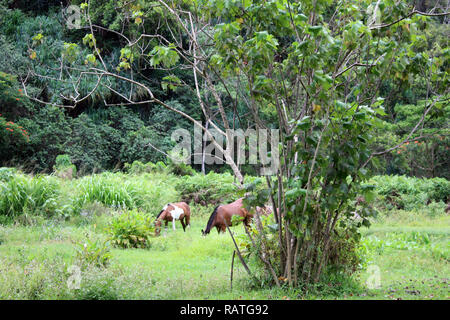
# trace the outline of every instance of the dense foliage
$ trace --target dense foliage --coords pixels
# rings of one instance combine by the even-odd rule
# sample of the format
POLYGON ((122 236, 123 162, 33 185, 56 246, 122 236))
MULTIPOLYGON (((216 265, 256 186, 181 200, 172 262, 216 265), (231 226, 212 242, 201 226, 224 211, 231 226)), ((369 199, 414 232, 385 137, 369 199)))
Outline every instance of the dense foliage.
MULTIPOLYGON (((149 144, 165 152, 171 149, 170 132, 179 127, 190 128, 188 122, 180 116, 159 106, 150 104, 122 107, 106 107, 104 103, 113 104, 119 101, 104 88, 78 105, 76 110, 66 110, 29 101, 23 94, 21 82, 31 64, 37 73, 42 72, 48 76, 57 75, 48 68, 57 69, 60 63, 58 54, 65 55, 67 60, 76 53, 82 57, 88 54, 88 47, 75 44, 84 30, 71 30, 64 28, 64 21, 59 2, 39 2, 25 5, 18 2, 3 1, 0 5, 0 47, 4 53, 0 66, 0 160, 2 164, 17 165, 28 171, 51 172, 58 154, 68 154, 77 168, 79 174, 119 168, 136 160, 144 162, 166 160, 165 156, 155 151, 149 144)), ((442 17, 431 18, 414 30, 412 52, 401 61, 405 71, 383 81, 381 88, 386 98, 384 123, 373 146, 377 150, 383 150, 400 141, 409 131, 424 110, 420 99, 428 97, 423 85, 425 77, 409 78, 405 72, 423 59, 435 56, 442 57, 436 68, 448 68, 448 60, 442 59, 448 51, 448 28, 442 17)), ((380 164, 372 169, 378 174, 404 174, 432 177, 437 176, 448 177, 448 105, 430 113, 420 134, 421 148, 408 149, 401 153, 393 151, 384 155, 380 164)), ((195 108, 197 97, 190 89, 174 86, 174 90, 164 91, 164 70, 144 71, 142 60, 132 62, 139 72, 136 79, 144 82, 168 103, 193 115, 201 116, 195 108)), ((91 20, 96 24, 112 30, 120 30, 126 13, 115 10, 114 2, 90 1, 91 20)), ((26 88, 28 94, 36 95, 40 101, 63 103, 59 94, 65 87, 59 82, 32 81, 26 88)), ((122 55, 123 42, 116 34, 104 32, 102 42, 110 57, 106 64, 115 69, 114 57, 122 55)), ((152 28, 163 11, 140 1, 138 6, 132 9, 142 21, 142 27, 152 28)), ((125 23, 128 37, 137 32, 141 24, 130 21, 125 23)), ((238 124, 246 121, 244 101, 236 101, 239 115, 238 124)), ((174 73, 178 78, 193 86, 193 78, 181 70, 174 73)), ((275 122, 275 114, 268 108, 261 111, 261 117, 275 122)), ((81 87, 86 92, 95 85, 94 78, 81 87)), ((112 82, 118 92, 126 92, 128 88, 118 88, 123 84, 112 82)), ((432 2, 419 5, 426 10, 434 6, 432 2)), ((243 169, 254 175, 254 169, 244 165, 243 169)), ((228 116, 230 120, 235 121, 231 111, 228 116)), ((80 60, 72 63, 84 63, 84 57, 80 60)), ((135 95, 142 94, 137 87, 135 95)), ((171 32, 165 28, 162 33, 171 32)), ((206 167, 213 170, 215 165, 206 167)), ((334 8, 331 3, 329 13, 334 8)))

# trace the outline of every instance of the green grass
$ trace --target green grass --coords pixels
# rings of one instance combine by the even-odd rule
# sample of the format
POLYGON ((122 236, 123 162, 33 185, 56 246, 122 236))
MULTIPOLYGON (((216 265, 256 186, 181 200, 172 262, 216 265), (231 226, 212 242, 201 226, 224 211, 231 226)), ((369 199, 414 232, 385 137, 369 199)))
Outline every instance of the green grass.
MULTIPOLYGON (((166 236, 152 239, 151 249, 111 249, 112 258, 111 265, 107 268, 114 274, 113 270, 127 278, 127 287, 131 281, 126 275, 130 276, 135 288, 126 290, 128 296, 121 296, 117 298, 186 299, 212 299, 229 289, 230 260, 233 247, 230 237, 222 234, 212 233, 207 237, 202 237, 201 229, 205 227, 207 216, 200 219, 193 219, 192 227, 185 232, 182 231, 181 225, 177 225, 177 229, 174 233, 169 224, 166 236), (143 283, 147 283, 144 289, 143 283)), ((0 231, 0 238, 3 242, 0 246, 0 258, 5 263, 11 264, 16 267, 3 271, 3 281, 0 279, 0 298, 29 298, 31 295, 23 296, 19 293, 11 295, 11 288, 14 284, 8 281, 8 273, 19 268, 28 269, 37 274, 43 268, 42 263, 60 258, 65 267, 69 266, 75 253, 74 242, 84 240, 84 233, 93 233, 94 220, 91 225, 76 227, 68 223, 57 226, 55 230, 49 231, 44 235, 43 231, 53 227, 38 225, 34 226, 2 227, 0 231), (9 290, 4 289, 9 286, 9 290)), ((235 271, 236 284, 246 276, 238 265, 235 271)), ((66 282, 69 275, 65 274, 62 279, 56 279, 55 282, 66 282)), ((101 238, 107 238, 98 228, 95 233, 101 238)), ((121 278, 112 277, 114 282, 123 284, 121 278)), ((242 227, 236 227, 237 231, 243 232, 242 227)), ((72 294, 68 292, 68 299, 72 294)))
MULTIPOLYGON (((165 237, 151 238, 150 249, 123 249, 111 247, 109 264, 102 268, 87 267, 81 274, 81 289, 70 289, 67 284, 73 275, 68 268, 77 261, 77 249, 90 239, 98 239, 100 244, 108 238, 107 227, 118 211, 104 206, 101 196, 102 190, 81 207, 84 215, 58 216, 47 217, 43 215, 33 216, 30 220, 19 219, 19 223, 0 225, 0 299, 445 299, 449 299, 450 251, 450 217, 442 212, 393 210, 380 214, 369 229, 362 229, 362 242, 366 268, 351 278, 343 276, 325 280, 318 286, 305 293, 284 287, 280 289, 259 285, 251 281, 237 258, 235 262, 233 290, 230 289, 230 275, 231 259, 234 246, 228 234, 219 235, 213 230, 206 238, 201 235, 214 206, 191 205, 191 228, 184 233, 179 222, 174 233, 170 223, 165 237), (375 266, 379 271, 380 289, 369 289, 366 282, 373 274, 369 271, 375 266)), ((157 213, 165 201, 176 200, 176 191, 170 186, 177 178, 156 174, 131 177, 124 175, 97 177, 111 185, 129 179, 128 190, 137 190, 136 198, 144 204, 145 211, 151 214, 157 213)), ((76 189, 80 183, 91 183, 87 180, 59 181, 61 195, 70 195, 77 200, 84 189, 76 189)), ((241 225, 232 229, 237 234, 245 233, 241 225)), ((71 198, 58 199, 63 204, 70 204, 71 198)), ((258 271, 250 260, 252 272, 258 271)))
MULTIPOLYGON (((0 260, 3 267, 0 279, 0 298, 27 299, 221 299, 412 299, 448 299, 449 255, 449 244, 450 226, 447 219, 437 219, 438 222, 446 221, 446 225, 418 227, 378 224, 364 232, 364 239, 374 238, 389 243, 382 249, 373 247, 368 254, 369 264, 379 266, 381 289, 368 289, 366 283, 369 273, 362 271, 351 280, 333 281, 329 286, 321 287, 304 294, 295 290, 255 287, 236 258, 235 264, 233 290, 230 290, 230 268, 233 245, 230 237, 226 234, 218 235, 215 231, 203 238, 200 230, 204 228, 211 208, 194 207, 191 228, 183 232, 179 223, 174 233, 169 224, 166 236, 152 239, 151 249, 111 249, 111 263, 106 269, 90 269, 82 273, 81 290, 71 290, 67 288, 67 281, 71 275, 66 269, 74 262, 75 243, 85 241, 85 234, 94 235, 101 239, 107 239, 103 229, 107 224, 108 217, 102 216, 96 217, 84 224, 78 221, 58 222, 45 221, 31 226, 0 226, 0 260), (391 244, 396 238, 398 243, 410 243, 408 236, 419 233, 429 238, 429 243, 406 249, 397 249, 391 244), (433 254, 432 246, 441 248, 441 254, 433 254)), ((243 233, 242 225, 233 229, 237 233, 243 233)))

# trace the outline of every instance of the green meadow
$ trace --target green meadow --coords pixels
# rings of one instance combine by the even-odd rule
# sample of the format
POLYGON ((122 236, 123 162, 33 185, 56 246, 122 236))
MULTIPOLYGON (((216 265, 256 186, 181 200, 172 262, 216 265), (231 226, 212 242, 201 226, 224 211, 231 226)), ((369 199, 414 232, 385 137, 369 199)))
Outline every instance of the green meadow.
MULTIPOLYGON (((163 205, 180 197, 175 186, 179 177, 161 174, 132 175, 110 174, 65 180, 51 176, 30 177, 16 173, 17 184, 34 190, 20 212, 4 216, 0 229, 0 299, 395 299, 449 299, 450 217, 445 213, 443 204, 432 210, 425 207, 419 210, 382 209, 370 228, 361 228, 362 237, 359 250, 363 262, 359 271, 350 276, 346 275, 323 279, 319 284, 306 292, 291 289, 285 284, 280 290, 262 281, 252 280, 236 257, 234 262, 233 281, 230 282, 231 265, 234 246, 229 234, 218 234, 214 229, 206 238, 201 234, 214 207, 191 203, 191 226, 184 233, 178 221, 174 232, 170 223, 160 237, 149 236, 146 248, 124 248, 111 244, 111 223, 131 209, 153 219, 163 205), (33 179, 45 179, 49 198, 38 205, 39 187, 34 185, 33 179), (140 209, 118 207, 117 202, 126 203, 127 199, 132 203, 138 203, 140 209), (101 191, 95 188, 103 185, 101 191)), ((250 268, 259 280, 264 278, 253 256, 245 256, 250 268)), ((245 234, 243 225, 231 228, 237 241, 245 234)), ((4 212, 8 189, 6 185, 11 183, 11 179, 2 184, 2 202, 4 212)), ((218 189, 228 182, 226 175, 221 181, 215 180, 218 189)))

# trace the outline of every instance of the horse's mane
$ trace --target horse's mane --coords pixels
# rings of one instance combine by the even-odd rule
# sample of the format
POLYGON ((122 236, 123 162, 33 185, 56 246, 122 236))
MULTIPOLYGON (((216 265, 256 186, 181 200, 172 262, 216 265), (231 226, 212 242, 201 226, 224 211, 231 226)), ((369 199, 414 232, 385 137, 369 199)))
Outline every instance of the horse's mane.
POLYGON ((214 210, 209 219, 206 227, 205 233, 211 232, 210 231, 211 227, 216 215, 217 215, 217 211, 220 205, 218 205, 214 210))
POLYGON ((165 211, 164 209, 160 211, 156 218, 157 220, 160 216, 164 211, 165 211))
POLYGON ((161 210, 157 216, 156 218, 157 220, 160 216, 164 211, 165 210, 161 210))
POLYGON ((168 203, 159 213, 156 218, 157 220, 160 216, 165 210, 164 208, 168 209, 166 208, 172 204, 170 203, 168 203))

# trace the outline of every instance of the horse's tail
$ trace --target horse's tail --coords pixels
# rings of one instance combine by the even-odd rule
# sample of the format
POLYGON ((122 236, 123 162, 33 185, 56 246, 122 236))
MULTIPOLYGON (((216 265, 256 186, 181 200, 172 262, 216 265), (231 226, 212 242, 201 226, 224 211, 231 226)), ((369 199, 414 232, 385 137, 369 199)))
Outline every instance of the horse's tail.
POLYGON ((209 219, 207 224, 206 229, 204 232, 204 234, 208 234, 213 226, 214 225, 212 225, 217 214, 217 211, 220 206, 219 204, 214 210, 211 215, 209 219))

